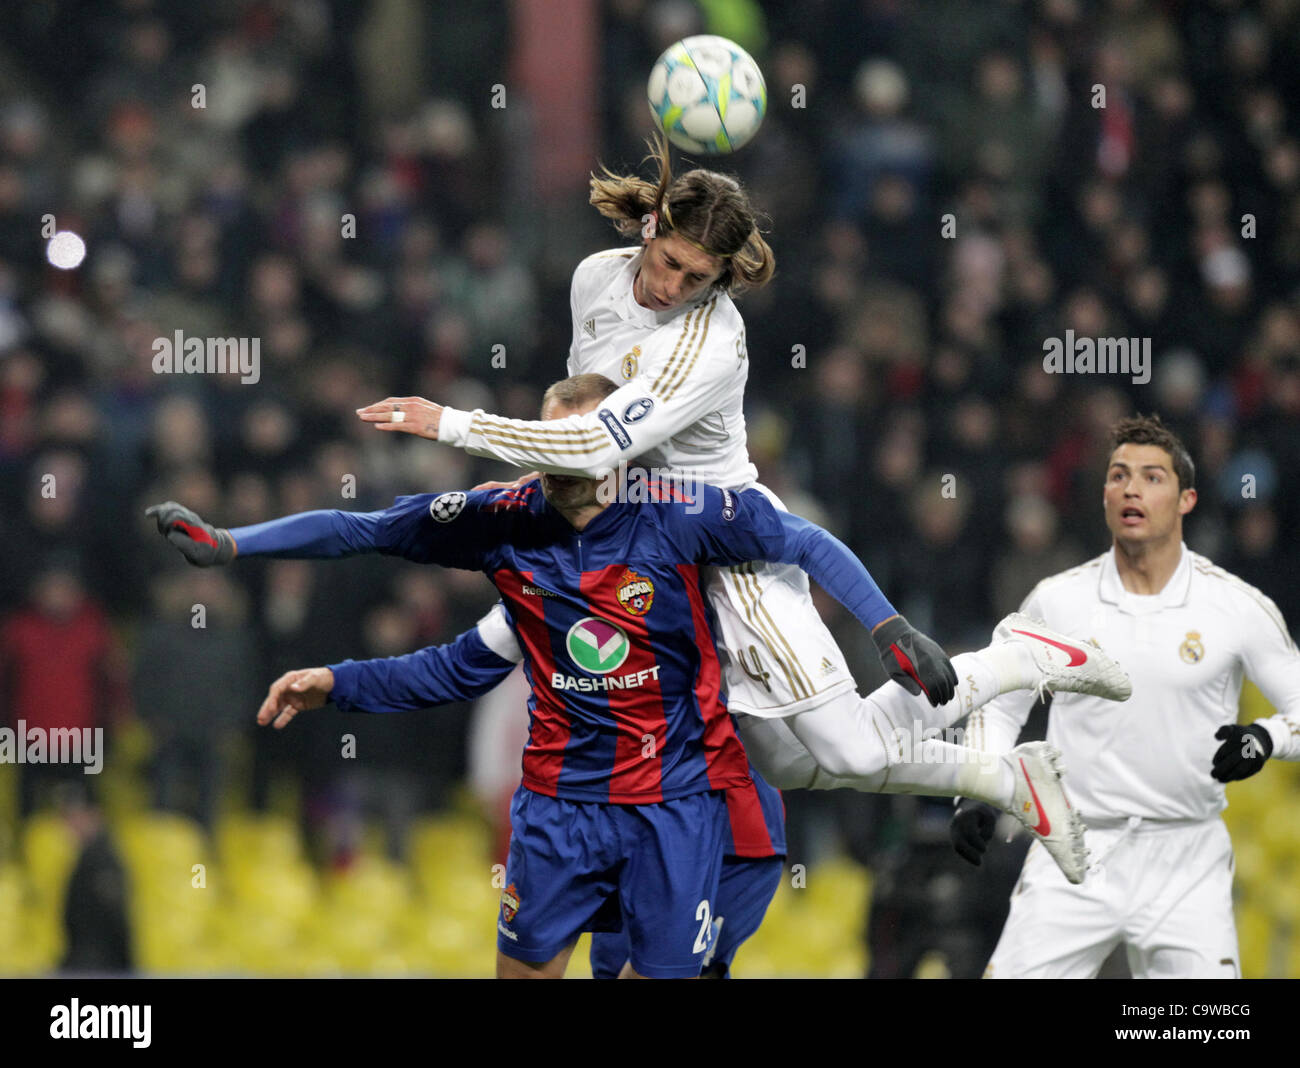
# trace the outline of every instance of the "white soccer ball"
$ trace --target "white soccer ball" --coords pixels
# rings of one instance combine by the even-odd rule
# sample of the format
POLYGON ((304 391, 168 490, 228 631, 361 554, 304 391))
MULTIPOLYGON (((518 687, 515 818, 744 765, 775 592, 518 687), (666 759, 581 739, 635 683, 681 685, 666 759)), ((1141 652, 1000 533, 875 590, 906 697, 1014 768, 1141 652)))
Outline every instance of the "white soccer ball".
POLYGON ((686 151, 707 155, 731 153, 749 142, 760 128, 766 109, 766 89, 762 73, 753 58, 736 43, 716 35, 697 35, 676 42, 664 52, 653 67, 646 90, 652 113, 672 143, 686 151))

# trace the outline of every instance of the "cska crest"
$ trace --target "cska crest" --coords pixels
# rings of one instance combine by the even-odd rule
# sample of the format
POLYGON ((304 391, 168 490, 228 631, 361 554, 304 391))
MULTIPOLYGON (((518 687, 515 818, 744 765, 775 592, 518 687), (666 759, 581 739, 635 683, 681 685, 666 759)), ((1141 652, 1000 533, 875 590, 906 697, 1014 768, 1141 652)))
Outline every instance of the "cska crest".
POLYGON ((514 883, 512 881, 501 893, 501 909, 505 921, 509 923, 516 915, 521 903, 514 883))
POLYGON ((617 590, 617 596, 620 604, 633 616, 644 616, 652 606, 654 598, 654 587, 652 581, 636 573, 629 567, 620 578, 617 590))

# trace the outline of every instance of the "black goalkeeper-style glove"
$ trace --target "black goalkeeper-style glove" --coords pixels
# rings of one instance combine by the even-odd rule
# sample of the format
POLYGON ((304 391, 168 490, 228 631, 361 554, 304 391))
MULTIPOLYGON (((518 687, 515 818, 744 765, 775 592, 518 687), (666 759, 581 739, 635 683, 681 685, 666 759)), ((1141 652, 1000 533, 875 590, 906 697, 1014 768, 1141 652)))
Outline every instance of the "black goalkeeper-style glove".
POLYGON ((1247 778, 1259 772, 1273 751, 1273 743, 1269 732, 1262 726, 1254 724, 1248 726, 1226 725, 1216 730, 1215 739, 1223 741, 1213 757, 1212 778, 1224 783, 1247 778))
POLYGON ((953 696, 957 680, 955 670, 941 647, 931 639, 911 626, 904 617, 898 615, 877 627, 872 634, 882 661, 891 678, 914 695, 924 692, 933 707, 947 703, 953 696))
POLYGON ((963 859, 976 866, 980 866, 982 857, 991 841, 1000 812, 994 806, 968 798, 962 799, 950 823, 950 836, 954 849, 963 859))
POLYGON ((184 555, 191 564, 202 567, 229 563, 235 556, 235 544, 227 530, 211 526, 191 510, 171 501, 149 507, 145 514, 156 519, 159 532, 184 555))

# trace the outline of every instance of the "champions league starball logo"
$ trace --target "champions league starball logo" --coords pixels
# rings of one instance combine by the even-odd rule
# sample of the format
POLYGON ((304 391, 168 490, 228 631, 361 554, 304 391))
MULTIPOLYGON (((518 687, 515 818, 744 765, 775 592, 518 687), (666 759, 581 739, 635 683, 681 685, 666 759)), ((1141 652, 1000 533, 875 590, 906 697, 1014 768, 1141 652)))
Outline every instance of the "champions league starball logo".
POLYGON ((438 495, 430 504, 430 513, 433 519, 441 523, 446 523, 455 519, 461 512, 466 502, 466 494, 461 491, 454 491, 438 495))

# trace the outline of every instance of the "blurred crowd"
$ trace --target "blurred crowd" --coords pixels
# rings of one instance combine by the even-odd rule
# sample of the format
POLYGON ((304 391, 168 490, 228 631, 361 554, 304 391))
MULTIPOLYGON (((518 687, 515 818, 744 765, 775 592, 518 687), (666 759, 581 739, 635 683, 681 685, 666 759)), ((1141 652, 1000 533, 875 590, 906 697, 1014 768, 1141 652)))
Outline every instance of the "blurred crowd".
MULTIPOLYGON (((393 393, 531 418, 543 385, 562 376, 569 335, 568 273, 583 254, 619 243, 588 208, 529 199, 527 128, 492 102, 491 86, 510 83, 511 10, 506 0, 430 5, 393 0, 239 0, 191 6, 140 0, 51 1, 10 11, 0 58, 0 694, 8 719, 38 725, 148 725, 154 751, 153 802, 212 821, 239 745, 253 754, 240 788, 255 809, 269 805, 280 782, 299 783, 305 819, 331 821, 330 859, 346 863, 361 811, 383 815, 395 855, 409 814, 445 804, 466 774, 467 710, 383 719, 321 712, 280 735, 251 726, 265 686, 284 670, 449 641, 495 599, 481 576, 364 559, 325 564, 255 561, 219 572, 189 569, 142 517, 147 504, 175 498, 222 527, 314 508, 383 508, 396 494, 466 487, 504 470, 421 440, 374 433, 352 410, 393 393), (259 337, 261 377, 154 374, 155 338, 259 337), (66 273, 45 263, 46 218, 86 238, 86 262, 66 273), (586 222, 558 240, 542 219, 550 210, 586 222), (351 733, 361 760, 339 761, 340 737, 351 733)), ((746 181, 778 260, 774 283, 740 299, 750 344, 749 445, 764 483, 848 541, 911 621, 955 650, 979 644, 1040 578, 1103 551, 1100 492, 1107 426, 1126 413, 1156 411, 1185 437, 1197 464, 1200 501, 1188 525, 1190 545, 1274 597, 1294 629, 1300 606, 1300 1, 1232 0, 609 0, 603 3, 598 95, 573 107, 596 111, 602 158, 572 160, 574 172, 638 167, 650 127, 643 80, 666 44, 695 32, 721 32, 752 50, 768 77, 769 117, 753 145, 718 165, 746 181), (1151 338, 1152 376, 1045 374, 1042 343, 1069 330, 1079 336, 1151 338)), ((791 806, 793 829, 813 846, 827 805, 858 827, 872 802, 852 797, 791 806)), ((874 653, 829 600, 824 603, 863 687, 878 681, 874 653)))

